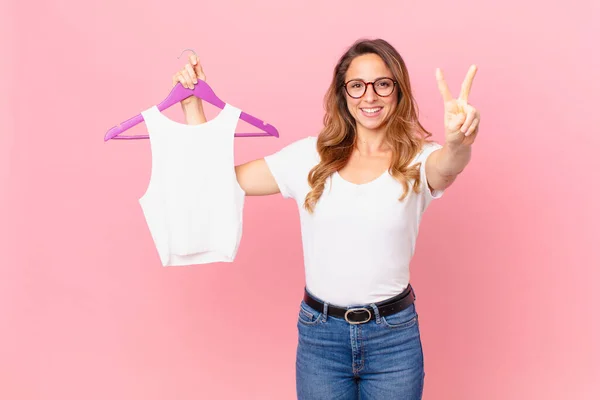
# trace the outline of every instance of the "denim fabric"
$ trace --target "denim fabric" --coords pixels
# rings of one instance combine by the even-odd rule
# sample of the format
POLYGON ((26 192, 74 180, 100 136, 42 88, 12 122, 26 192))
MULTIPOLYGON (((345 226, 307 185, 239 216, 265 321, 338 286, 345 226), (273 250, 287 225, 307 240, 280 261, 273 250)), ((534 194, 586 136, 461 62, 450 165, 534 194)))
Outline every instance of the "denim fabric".
POLYGON ((359 325, 352 325, 342 319, 327 315, 327 308, 321 314, 302 301, 300 307, 298 318, 298 342, 296 362, 296 379, 297 395, 299 400, 348 400, 352 399, 369 400, 421 400, 424 382, 424 366, 418 319, 415 304, 391 316, 381 317, 375 305, 375 320, 359 325))

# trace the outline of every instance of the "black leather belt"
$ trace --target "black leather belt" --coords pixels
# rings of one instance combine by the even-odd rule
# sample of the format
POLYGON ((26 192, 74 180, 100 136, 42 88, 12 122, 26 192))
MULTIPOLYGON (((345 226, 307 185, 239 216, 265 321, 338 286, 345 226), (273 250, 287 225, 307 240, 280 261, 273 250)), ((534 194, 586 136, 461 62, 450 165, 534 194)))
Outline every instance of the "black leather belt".
MULTIPOLYGON (((353 308, 345 308, 329 305, 328 304, 327 315, 345 319, 349 324, 359 324, 366 323, 376 318, 373 308, 369 306, 353 308)), ((374 304, 376 305, 380 316, 388 316, 394 314, 403 310, 412 304, 415 299, 414 293, 410 284, 402 293, 387 300, 374 304)), ((319 312, 324 312, 324 303, 310 295, 305 288, 304 300, 306 304, 319 312)))

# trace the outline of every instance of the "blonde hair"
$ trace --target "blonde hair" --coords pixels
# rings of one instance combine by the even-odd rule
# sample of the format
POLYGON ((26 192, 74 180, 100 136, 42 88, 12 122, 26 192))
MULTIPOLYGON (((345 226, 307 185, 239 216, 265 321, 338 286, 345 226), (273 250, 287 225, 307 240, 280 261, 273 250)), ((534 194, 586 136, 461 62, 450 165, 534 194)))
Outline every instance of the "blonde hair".
POLYGON ((363 54, 375 54, 381 57, 392 73, 394 80, 398 82, 398 105, 385 123, 386 141, 392 151, 392 159, 389 173, 404 186, 404 194, 399 198, 400 202, 409 194, 408 181, 414 180, 413 189, 417 194, 421 183, 419 169, 420 163, 407 167, 421 149, 431 135, 418 121, 418 107, 413 97, 407 68, 401 56, 389 43, 382 39, 373 40, 357 40, 340 58, 334 70, 333 79, 324 98, 325 114, 323 121, 324 126, 318 136, 317 147, 321 160, 309 173, 308 182, 311 188, 305 199, 304 207, 311 214, 324 190, 326 179, 333 173, 343 168, 348 162, 356 143, 356 122, 348 110, 344 89, 344 80, 348 69, 353 59, 363 54))

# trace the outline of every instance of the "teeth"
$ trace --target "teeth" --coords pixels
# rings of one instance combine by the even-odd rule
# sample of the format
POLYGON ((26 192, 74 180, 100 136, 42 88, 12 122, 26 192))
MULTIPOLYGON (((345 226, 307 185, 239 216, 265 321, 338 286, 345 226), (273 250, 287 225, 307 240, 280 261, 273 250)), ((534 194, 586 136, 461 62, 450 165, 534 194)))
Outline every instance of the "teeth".
POLYGON ((368 113, 374 113, 380 110, 382 108, 370 108, 372 109, 363 108, 363 112, 364 111, 368 113))

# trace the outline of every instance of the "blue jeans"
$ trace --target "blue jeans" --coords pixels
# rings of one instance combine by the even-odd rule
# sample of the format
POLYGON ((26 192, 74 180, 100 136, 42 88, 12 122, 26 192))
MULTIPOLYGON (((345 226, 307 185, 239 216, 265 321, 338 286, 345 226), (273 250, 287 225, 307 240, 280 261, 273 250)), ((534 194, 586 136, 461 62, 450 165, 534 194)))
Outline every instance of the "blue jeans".
POLYGON ((351 325, 346 320, 327 315, 327 307, 321 314, 302 301, 300 307, 298 319, 298 342, 296 362, 296 382, 297 396, 299 400, 359 400, 391 400, 395 399, 410 400, 421 400, 424 382, 424 364, 417 312, 414 303, 407 308, 393 315, 382 317, 374 306, 376 319, 365 324, 351 325))

